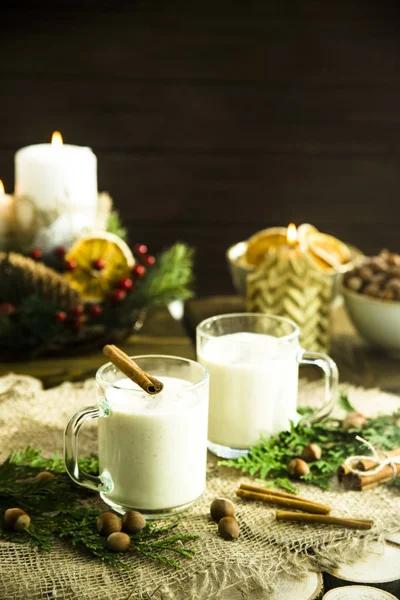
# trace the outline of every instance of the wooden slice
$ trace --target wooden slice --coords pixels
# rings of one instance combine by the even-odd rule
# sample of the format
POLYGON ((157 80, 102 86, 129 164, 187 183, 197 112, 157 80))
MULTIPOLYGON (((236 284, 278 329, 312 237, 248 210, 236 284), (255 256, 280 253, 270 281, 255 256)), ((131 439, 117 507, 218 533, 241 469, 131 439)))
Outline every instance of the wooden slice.
POLYGON ((333 571, 324 573, 325 587, 329 590, 342 586, 346 586, 354 584, 362 584, 384 590, 392 594, 396 597, 400 597, 400 547, 390 544, 385 544, 383 552, 381 550, 381 546, 377 547, 376 552, 372 552, 364 559, 351 564, 344 565, 333 571))
POLYGON ((394 545, 400 546, 400 532, 395 533, 391 534, 390 534, 386 536, 386 541, 391 543, 392 544, 396 544, 394 545))
POLYGON ((331 590, 324 595, 322 600, 396 600, 396 597, 386 591, 368 586, 345 586, 331 590))
POLYGON ((323 593, 323 579, 321 573, 310 573, 303 577, 294 577, 284 574, 279 576, 278 588, 275 593, 269 596, 269 600, 321 600, 323 593))
POLYGON ((323 579, 321 573, 310 573, 303 577, 293 577, 282 573, 278 579, 277 589, 274 594, 266 596, 264 591, 257 592, 255 589, 250 596, 245 596, 240 584, 236 586, 230 587, 222 595, 221 600, 243 600, 244 597, 251 597, 251 600, 265 600, 268 596, 268 600, 321 600, 323 593, 323 579))

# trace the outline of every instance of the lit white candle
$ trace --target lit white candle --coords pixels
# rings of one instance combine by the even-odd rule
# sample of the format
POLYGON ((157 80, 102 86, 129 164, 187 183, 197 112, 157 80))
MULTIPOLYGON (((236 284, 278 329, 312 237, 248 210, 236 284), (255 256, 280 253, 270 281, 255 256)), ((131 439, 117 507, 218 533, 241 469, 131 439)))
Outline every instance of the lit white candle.
POLYGON ((53 234, 47 236, 47 245, 56 245, 64 243, 71 237, 77 236, 83 231, 94 227, 96 218, 98 193, 97 184, 97 158, 90 148, 73 145, 63 144, 61 134, 54 132, 51 144, 41 144, 29 146, 18 150, 15 156, 15 196, 20 197, 28 197, 34 208, 39 230, 45 231, 53 228, 53 234))
POLYGON ((12 232, 14 219, 14 207, 13 196, 6 194, 2 180, 0 180, 0 250, 6 249, 9 236, 12 232))

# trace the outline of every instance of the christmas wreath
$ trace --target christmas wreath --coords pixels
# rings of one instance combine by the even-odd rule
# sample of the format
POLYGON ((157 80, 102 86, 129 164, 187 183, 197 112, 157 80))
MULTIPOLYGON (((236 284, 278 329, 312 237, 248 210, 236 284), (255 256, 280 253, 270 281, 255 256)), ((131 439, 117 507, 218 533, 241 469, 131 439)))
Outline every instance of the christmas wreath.
POLYGON ((177 243, 156 257, 149 253, 146 244, 136 244, 132 250, 123 239, 126 235, 115 213, 111 213, 107 231, 94 232, 79 239, 69 248, 57 247, 50 253, 44 254, 36 247, 27 254, 15 252, 0 252, 0 356, 2 360, 13 359, 23 349, 30 357, 34 356, 79 349, 91 349, 112 341, 121 340, 139 326, 148 307, 157 304, 165 304, 176 299, 185 299, 191 296, 193 250, 183 243, 177 243))

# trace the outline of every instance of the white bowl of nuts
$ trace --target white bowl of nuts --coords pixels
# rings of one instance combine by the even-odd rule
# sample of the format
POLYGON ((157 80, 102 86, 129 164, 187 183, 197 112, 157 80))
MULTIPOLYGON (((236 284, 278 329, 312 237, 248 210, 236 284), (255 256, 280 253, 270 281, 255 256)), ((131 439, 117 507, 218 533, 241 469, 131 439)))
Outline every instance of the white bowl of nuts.
POLYGON ((363 257, 352 270, 346 273, 343 278, 343 296, 348 313, 354 325, 362 337, 373 346, 387 351, 394 354, 400 354, 400 255, 383 249, 378 256, 368 257, 363 257))

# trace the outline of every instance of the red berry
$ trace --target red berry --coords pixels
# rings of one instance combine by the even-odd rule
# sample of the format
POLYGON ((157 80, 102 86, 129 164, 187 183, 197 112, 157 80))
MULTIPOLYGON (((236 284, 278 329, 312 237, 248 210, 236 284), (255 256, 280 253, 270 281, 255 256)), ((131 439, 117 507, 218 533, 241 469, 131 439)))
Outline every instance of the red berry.
POLYGON ((146 255, 142 257, 143 262, 147 265, 149 266, 153 266, 155 264, 156 260, 156 259, 154 256, 150 255, 146 255))
POLYGON ((132 279, 128 278, 122 278, 119 283, 118 286, 120 288, 127 291, 131 290, 133 286, 133 282, 132 279))
POLYGON ((77 268, 78 264, 76 260, 67 260, 69 261, 65 261, 65 269, 68 271, 72 271, 77 268))
POLYGON ((15 312, 15 308, 13 304, 9 303, 2 303, 4 304, 0 304, 0 314, 7 315, 9 315, 15 312))
POLYGON ((57 323, 62 323, 66 321, 67 317, 67 313, 64 311, 58 310, 60 311, 56 311, 55 315, 55 319, 57 323))
POLYGON ((144 244, 139 244, 141 243, 137 244, 136 245, 136 251, 137 253, 142 255, 147 253, 148 249, 146 245, 144 244))
POLYGON ((143 265, 139 264, 137 264, 133 267, 132 271, 133 275, 138 278, 139 278, 143 277, 146 271, 146 269, 143 265))
POLYGON ((74 307, 73 308, 71 312, 76 317, 81 317, 84 311, 84 307, 82 305, 78 305, 74 307))
POLYGON ((126 291, 122 289, 116 289, 111 293, 111 297, 110 295, 112 301, 118 303, 123 301, 126 297, 126 291))
POLYGON ((55 248, 54 252, 58 257, 63 258, 65 255, 66 251, 64 247, 60 246, 59 246, 55 248))
POLYGON ((101 305, 97 304, 94 304, 90 306, 89 311, 92 317, 96 318, 100 316, 103 311, 103 309, 101 305))
POLYGON ((92 267, 96 270, 100 271, 104 269, 106 264, 104 259, 97 259, 92 262, 92 267))
POLYGON ((42 252, 41 250, 36 248, 37 249, 32 249, 31 254, 30 252, 31 258, 33 258, 35 260, 40 260, 42 257, 42 252))
POLYGON ((82 318, 76 318, 78 319, 74 319, 71 323, 71 327, 74 331, 78 331, 83 327, 84 321, 82 318))

